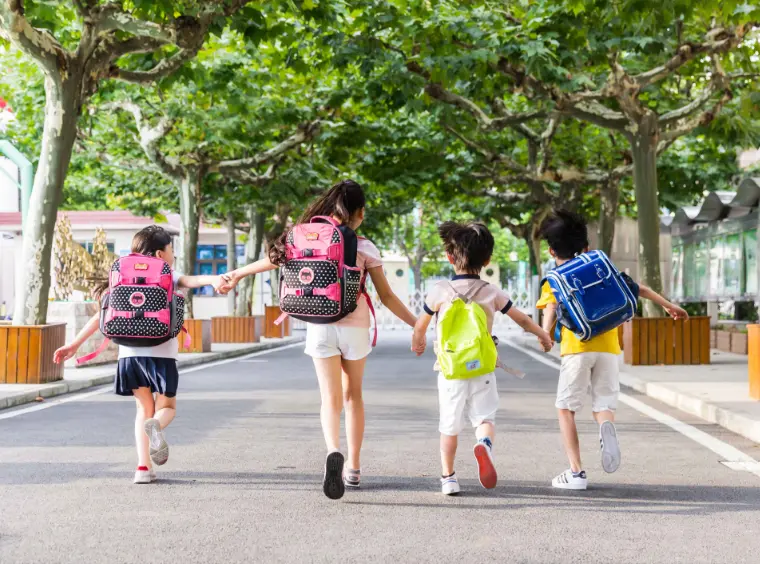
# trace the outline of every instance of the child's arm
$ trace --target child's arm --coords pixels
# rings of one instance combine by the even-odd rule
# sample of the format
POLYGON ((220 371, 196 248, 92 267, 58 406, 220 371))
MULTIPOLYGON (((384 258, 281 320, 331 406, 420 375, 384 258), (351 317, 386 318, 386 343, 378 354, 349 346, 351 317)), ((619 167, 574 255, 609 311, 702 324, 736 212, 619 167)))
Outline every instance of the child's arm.
POLYGON ((549 333, 540 327, 528 316, 514 307, 511 307, 507 313, 508 316, 520 326, 524 330, 533 334, 537 337, 544 352, 550 351, 553 345, 553 343, 549 333))
POLYGON ((222 277, 222 283, 219 287, 215 287, 215 291, 225 294, 232 290, 242 279, 248 276, 270 271, 278 268, 278 265, 273 264, 268 257, 267 257, 242 267, 226 273, 222 277))
POLYGON ((58 349, 54 353, 54 362, 59 364, 73 357, 84 342, 99 329, 100 314, 98 313, 92 317, 77 335, 73 342, 58 349))
POLYGON ((412 345, 411 350, 417 354, 417 356, 421 356, 424 352, 426 348, 426 333, 433 316, 426 312, 422 312, 420 316, 417 320, 414 326, 412 345))
POLYGON ((220 275, 197 275, 189 276, 183 275, 178 278, 177 284, 180 288, 187 289, 191 289, 200 288, 206 286, 212 286, 216 288, 222 285, 224 281, 220 275))
POLYGON ((640 284, 639 287, 639 297, 650 300, 659 305, 674 319, 688 319, 688 314, 685 310, 669 301, 646 285, 640 284))
POLYGON ((556 317, 557 303, 551 303, 544 306, 543 311, 542 328, 551 336, 553 331, 555 320, 556 322, 556 317))
POLYGON ((408 309, 395 294, 392 290, 383 271, 382 265, 368 269, 368 272, 376 289, 381 302, 397 317, 411 326, 415 326, 417 319, 408 309))

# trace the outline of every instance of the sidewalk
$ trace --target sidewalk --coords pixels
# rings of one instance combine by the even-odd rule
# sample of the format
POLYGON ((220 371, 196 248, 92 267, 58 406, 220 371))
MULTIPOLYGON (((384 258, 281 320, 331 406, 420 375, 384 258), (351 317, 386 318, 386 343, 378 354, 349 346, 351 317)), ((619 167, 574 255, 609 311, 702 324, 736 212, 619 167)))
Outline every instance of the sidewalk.
MULTIPOLYGON (((38 401, 38 397, 49 398, 76 391, 112 383, 115 376, 116 363, 112 363, 98 366, 79 368, 65 368, 63 380, 46 384, 0 384, 0 410, 38 401)), ((280 339, 268 339, 259 343, 247 344, 212 344, 212 353, 184 353, 179 355, 178 365, 180 369, 188 367, 236 357, 256 352, 279 347, 303 341, 303 335, 299 335, 280 339)))
MULTIPOLYGON (((711 365, 651 366, 630 366, 623 363, 621 354, 620 363, 620 383, 661 402, 720 426, 760 444, 760 401, 752 400, 748 392, 747 356, 711 350, 711 365)), ((519 336, 512 339, 517 344, 528 348, 537 349, 534 338, 519 336)), ((559 359, 559 346, 555 348, 550 354, 559 359)))

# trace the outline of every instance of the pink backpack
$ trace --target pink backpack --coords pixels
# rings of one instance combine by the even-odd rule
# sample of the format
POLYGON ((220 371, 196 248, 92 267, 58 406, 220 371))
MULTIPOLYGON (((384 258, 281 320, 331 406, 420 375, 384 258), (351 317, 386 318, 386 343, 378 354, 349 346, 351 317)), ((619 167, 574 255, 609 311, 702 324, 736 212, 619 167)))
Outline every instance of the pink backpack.
POLYGON ((184 314, 184 296, 174 291, 172 270, 167 263, 159 258, 134 253, 115 260, 111 270, 108 290, 101 299, 100 330, 106 338, 99 348, 94 352, 77 359, 78 365, 94 358, 104 350, 110 341, 120 345, 135 347, 150 347, 164 343, 175 337, 183 330, 184 314))
MULTIPOLYGON (((280 306, 282 314, 276 323, 280 323, 288 316, 311 323, 327 324, 339 321, 356 309, 359 296, 364 295, 374 318, 374 309, 365 289, 366 272, 356 266, 358 243, 358 237, 352 229, 327 216, 315 216, 310 223, 296 225, 286 237, 286 263, 281 267, 280 280, 280 306)), ((376 320, 373 347, 377 338, 376 320)))

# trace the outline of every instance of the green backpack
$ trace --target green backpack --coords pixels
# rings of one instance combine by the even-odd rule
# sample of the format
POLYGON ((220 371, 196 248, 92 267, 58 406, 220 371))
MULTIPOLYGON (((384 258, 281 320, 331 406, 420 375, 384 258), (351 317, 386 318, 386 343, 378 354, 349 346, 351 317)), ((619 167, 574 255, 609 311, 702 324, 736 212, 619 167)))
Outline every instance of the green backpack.
POLYGON ((480 305, 474 302, 476 295, 489 284, 481 281, 481 284, 474 287, 465 295, 459 294, 450 283, 449 286, 454 294, 450 305, 438 320, 437 337, 437 353, 439 366, 446 379, 468 379, 484 375, 494 371, 497 365, 497 350, 488 328, 486 313, 480 305))

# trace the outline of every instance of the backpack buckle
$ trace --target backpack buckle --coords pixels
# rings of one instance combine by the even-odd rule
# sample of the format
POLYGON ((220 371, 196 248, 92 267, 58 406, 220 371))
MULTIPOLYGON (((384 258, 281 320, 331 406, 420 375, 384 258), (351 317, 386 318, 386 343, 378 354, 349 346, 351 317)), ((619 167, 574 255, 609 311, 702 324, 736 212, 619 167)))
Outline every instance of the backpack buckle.
POLYGON ((305 287, 298 290, 297 291, 297 295, 309 297, 313 297, 313 288, 311 287, 305 287))
POLYGON ((302 252, 302 256, 305 257, 313 257, 313 249, 303 249, 302 252))
POLYGON ((135 284, 142 285, 146 284, 146 278, 144 277, 136 277, 133 279, 133 283, 135 284))

